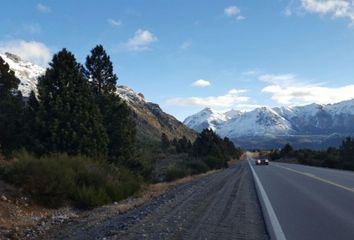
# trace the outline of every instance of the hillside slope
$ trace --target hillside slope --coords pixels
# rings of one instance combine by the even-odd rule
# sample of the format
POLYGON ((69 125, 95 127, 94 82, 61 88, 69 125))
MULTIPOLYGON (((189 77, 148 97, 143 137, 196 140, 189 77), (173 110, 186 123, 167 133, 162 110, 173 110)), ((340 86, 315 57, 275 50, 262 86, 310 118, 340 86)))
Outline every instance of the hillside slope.
MULTIPOLYGON (((193 140, 196 136, 196 132, 189 128, 172 116, 166 113, 160 108, 158 104, 147 102, 142 94, 137 92, 126 86, 117 86, 117 94, 126 101, 133 111, 134 118, 137 125, 137 129, 138 139, 143 140, 147 139, 154 140, 160 140, 161 134, 165 133, 170 139, 175 138, 180 138, 185 135, 188 139, 193 140)), ((11 53, 0 53, 0 56, 9 64, 10 68, 21 81, 19 89, 26 98, 32 90, 37 91, 36 86, 38 77, 45 73, 45 69, 33 63, 26 61, 11 53)))
POLYGON ((128 105, 130 106, 134 113, 134 117, 137 125, 138 131, 138 137, 143 139, 148 138, 156 140, 160 139, 162 133, 165 133, 170 139, 175 138, 180 138, 184 136, 191 140, 195 139, 196 135, 195 131, 189 128, 179 121, 173 116, 166 113, 160 108, 158 104, 146 101, 143 94, 135 92, 130 88, 126 86, 118 86, 117 91, 121 98, 125 100, 128 105))

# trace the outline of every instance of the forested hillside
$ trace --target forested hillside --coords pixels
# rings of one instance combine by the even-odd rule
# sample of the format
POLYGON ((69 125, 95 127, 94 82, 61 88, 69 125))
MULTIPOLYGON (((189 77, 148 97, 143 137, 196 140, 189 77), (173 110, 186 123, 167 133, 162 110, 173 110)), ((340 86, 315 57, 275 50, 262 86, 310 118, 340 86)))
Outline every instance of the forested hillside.
POLYGON ((123 199, 137 192, 144 182, 157 181, 153 173, 160 160, 172 157, 178 160, 168 162, 168 170, 158 174, 164 176, 159 180, 169 180, 214 169, 227 167, 227 161, 240 156, 241 150, 236 148, 228 139, 221 139, 211 130, 205 130, 198 136, 173 117, 165 113, 156 105, 146 102, 142 95, 136 96, 134 92, 126 88, 117 88, 118 77, 114 72, 112 63, 109 56, 100 44, 91 50, 84 65, 78 62, 73 54, 65 48, 55 54, 44 74, 37 79, 36 91, 31 91, 28 97, 23 97, 19 87, 20 81, 4 60, 0 57, 0 151, 4 159, 0 169, 3 179, 19 187, 41 204, 52 207, 57 207, 68 204, 84 208, 89 208, 123 199))

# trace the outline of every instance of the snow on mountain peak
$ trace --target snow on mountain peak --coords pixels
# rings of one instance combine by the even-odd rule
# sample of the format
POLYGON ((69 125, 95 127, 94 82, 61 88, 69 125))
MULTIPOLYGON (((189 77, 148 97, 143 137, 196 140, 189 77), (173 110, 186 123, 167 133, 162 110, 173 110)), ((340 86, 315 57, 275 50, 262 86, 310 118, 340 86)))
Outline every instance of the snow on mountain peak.
POLYGON ((36 84, 37 86, 38 77, 44 74, 46 70, 42 67, 22 59, 18 56, 14 54, 7 52, 4 53, 0 53, 0 57, 7 63, 8 63, 11 70, 15 72, 15 76, 20 79, 21 83, 20 81, 19 89, 22 93, 22 95, 26 97, 29 96, 29 95, 32 90, 36 92, 37 91, 36 84))
POLYGON ((349 114, 353 114, 354 116, 354 99, 350 99, 352 100, 349 100, 333 104, 326 105, 326 109, 332 113, 338 115, 342 113, 349 114))
POLYGON ((120 97, 129 103, 134 102, 145 102, 145 99, 143 94, 142 93, 138 93, 134 91, 134 90, 127 86, 122 85, 118 85, 120 86, 117 86, 117 92, 120 97))
MULTIPOLYGON (((214 130, 215 130, 216 126, 228 120, 229 118, 225 115, 221 113, 219 113, 211 108, 207 107, 208 108, 205 108, 199 112, 189 117, 184 120, 184 124, 185 124, 193 129, 200 127, 201 128, 210 128, 214 130)), ((198 129, 201 130, 203 129, 198 129)))
POLYGON ((354 133, 354 128, 352 121, 354 118, 354 99, 334 104, 323 105, 319 104, 311 104, 303 106, 287 107, 277 107, 273 108, 267 107, 260 107, 248 112, 241 112, 233 110, 222 114, 209 109, 205 109, 200 112, 189 117, 183 123, 197 131, 200 131, 205 128, 210 127, 216 131, 222 137, 226 136, 232 139, 245 136, 269 136, 273 137, 280 136, 288 136, 314 134, 318 134, 323 135, 337 133, 347 134, 354 133), (211 119, 223 119, 215 124, 211 119), (215 116, 223 116, 218 118, 215 116))
POLYGON ((242 111, 232 109, 228 111, 223 113, 225 114, 224 115, 228 117, 230 119, 237 117, 239 117, 243 114, 242 111))

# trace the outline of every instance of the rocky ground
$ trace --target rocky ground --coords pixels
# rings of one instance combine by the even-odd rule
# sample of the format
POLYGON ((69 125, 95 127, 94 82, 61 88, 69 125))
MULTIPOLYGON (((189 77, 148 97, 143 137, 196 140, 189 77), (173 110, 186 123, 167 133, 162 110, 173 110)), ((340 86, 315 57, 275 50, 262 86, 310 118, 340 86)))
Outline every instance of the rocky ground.
POLYGON ((145 203, 157 198, 172 189, 182 184, 185 184, 212 173, 216 171, 210 171, 208 173, 186 177, 172 182, 165 182, 146 185, 135 195, 125 200, 91 210, 81 210, 71 207, 65 207, 57 209, 52 209, 46 208, 35 203, 32 199, 21 192, 22 190, 0 180, 0 240, 15 239, 24 239, 28 240, 41 239, 50 239, 47 233, 60 229, 62 224, 75 221, 96 224, 100 224, 106 220, 139 207, 145 203))
POLYGON ((36 204, 29 198, 21 193, 21 191, 10 185, 0 181, 0 239, 36 239, 39 235, 43 234, 51 228, 61 224, 68 219, 70 219, 78 216, 75 210, 70 208, 63 208, 55 210, 42 207, 36 204))
POLYGON ((126 213, 122 213, 118 210, 115 211, 111 208, 100 208, 92 212, 85 217, 73 218, 42 236, 43 239, 162 239, 268 239, 262 215, 250 170, 245 161, 225 170, 206 175, 193 181, 180 185, 164 194, 126 213))

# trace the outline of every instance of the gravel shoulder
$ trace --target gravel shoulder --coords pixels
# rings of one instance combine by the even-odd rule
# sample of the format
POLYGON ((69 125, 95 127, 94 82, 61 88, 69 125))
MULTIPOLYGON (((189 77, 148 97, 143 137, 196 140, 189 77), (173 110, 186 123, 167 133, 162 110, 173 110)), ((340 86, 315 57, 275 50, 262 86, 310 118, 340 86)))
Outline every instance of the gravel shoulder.
POLYGON ((163 195, 139 207, 124 214, 114 214, 109 218, 99 222, 89 221, 74 221, 68 222, 51 234, 50 238, 61 239, 184 239, 268 239, 251 172, 246 162, 242 162, 225 170, 213 173, 177 187, 163 195))

